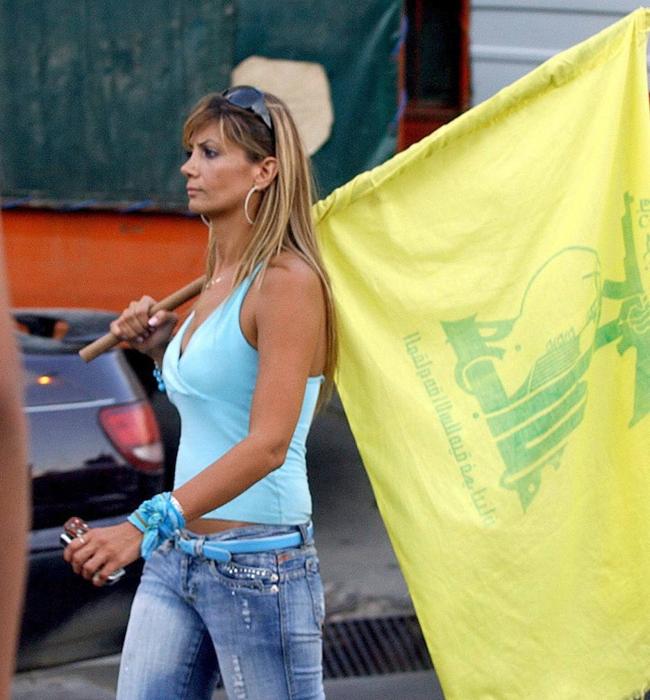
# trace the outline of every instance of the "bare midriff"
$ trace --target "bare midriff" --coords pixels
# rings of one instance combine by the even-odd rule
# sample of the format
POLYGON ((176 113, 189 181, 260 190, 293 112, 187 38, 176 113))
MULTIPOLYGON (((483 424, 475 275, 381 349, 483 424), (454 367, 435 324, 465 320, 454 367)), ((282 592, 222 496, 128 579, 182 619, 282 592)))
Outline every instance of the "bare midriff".
POLYGON ((255 523, 220 519, 200 518, 192 521, 186 524, 186 529, 198 534, 203 535, 212 534, 235 528, 244 527, 257 524, 255 523))

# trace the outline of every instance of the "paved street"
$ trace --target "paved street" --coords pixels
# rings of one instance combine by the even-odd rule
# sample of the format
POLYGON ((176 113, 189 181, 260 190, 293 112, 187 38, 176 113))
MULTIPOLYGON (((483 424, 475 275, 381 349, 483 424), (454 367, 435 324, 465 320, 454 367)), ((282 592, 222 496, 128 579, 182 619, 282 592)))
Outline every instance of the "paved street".
MULTIPOLYGON (((79 663, 44 671, 21 675, 14 685, 12 700, 106 700, 115 700, 115 687, 119 657, 114 656, 95 661, 79 663)), ((325 681, 326 700, 443 700, 434 672, 415 672, 415 673, 333 680, 325 681)), ((219 690, 213 695, 213 700, 226 700, 225 691, 219 690)))

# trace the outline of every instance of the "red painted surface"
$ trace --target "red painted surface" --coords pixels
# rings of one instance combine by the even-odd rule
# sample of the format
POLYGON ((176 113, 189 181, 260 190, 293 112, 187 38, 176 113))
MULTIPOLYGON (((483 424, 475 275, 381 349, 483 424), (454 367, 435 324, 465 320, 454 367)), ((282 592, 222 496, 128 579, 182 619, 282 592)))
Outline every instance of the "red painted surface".
POLYGON ((146 294, 159 299, 203 274, 208 230, 199 220, 180 215, 158 214, 127 214, 111 212, 61 212, 45 210, 26 209, 3 211, 2 220, 11 299, 14 306, 85 307, 120 311, 131 300, 146 294))
POLYGON ((471 91, 471 68, 469 52, 470 44, 470 0, 460 0, 460 7, 460 63, 459 107, 462 112, 466 110, 470 107, 471 91))
MULTIPOLYGON (((415 143, 450 121, 467 109, 470 103, 470 70, 469 47, 469 23, 470 11, 469 0, 458 0, 458 20, 460 28, 460 37, 458 57, 459 67, 458 104, 453 106, 446 106, 423 103, 413 101, 407 104, 405 112, 400 124, 398 138, 398 150, 402 150, 415 143)), ((415 6, 415 16, 409 19, 417 31, 422 25, 422 3, 427 0, 419 0, 415 6)), ((406 62, 402 51, 400 66, 403 77, 406 62)), ((403 78, 401 84, 402 88, 404 84, 403 78)))

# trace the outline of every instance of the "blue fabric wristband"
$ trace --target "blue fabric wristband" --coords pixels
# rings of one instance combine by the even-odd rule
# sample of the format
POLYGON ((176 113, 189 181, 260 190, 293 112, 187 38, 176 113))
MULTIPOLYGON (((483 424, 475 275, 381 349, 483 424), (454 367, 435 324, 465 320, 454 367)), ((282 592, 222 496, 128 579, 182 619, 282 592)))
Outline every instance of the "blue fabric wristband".
POLYGON ((144 559, 148 559, 161 543, 173 537, 175 533, 185 527, 185 518, 177 506, 170 492, 165 492, 145 501, 128 517, 128 521, 144 534, 141 546, 141 554, 144 559))
POLYGON ((127 521, 136 527, 140 532, 145 533, 146 529, 144 524, 137 515, 136 516, 137 511, 135 511, 127 517, 127 521))

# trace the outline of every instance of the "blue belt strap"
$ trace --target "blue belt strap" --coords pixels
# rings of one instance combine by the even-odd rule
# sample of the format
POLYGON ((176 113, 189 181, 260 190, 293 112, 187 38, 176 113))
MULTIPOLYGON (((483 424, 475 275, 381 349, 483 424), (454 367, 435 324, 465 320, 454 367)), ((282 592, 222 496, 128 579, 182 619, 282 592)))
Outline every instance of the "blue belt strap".
POLYGON ((296 547, 303 543, 309 543, 313 537, 313 526, 310 522, 307 527, 300 526, 300 531, 272 536, 237 540, 211 541, 206 541, 205 537, 187 539, 180 535, 176 535, 175 540, 177 548, 187 554, 194 556, 203 556, 209 559, 221 562, 229 562, 233 553, 252 553, 296 547))

